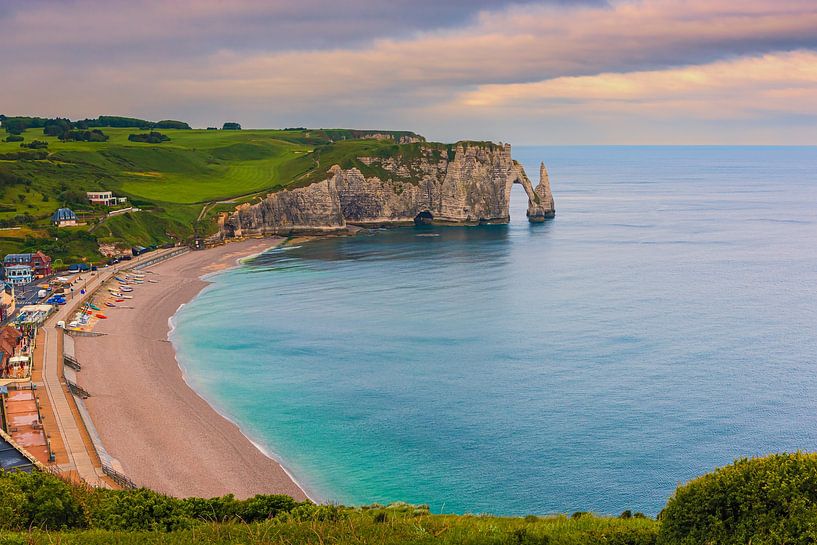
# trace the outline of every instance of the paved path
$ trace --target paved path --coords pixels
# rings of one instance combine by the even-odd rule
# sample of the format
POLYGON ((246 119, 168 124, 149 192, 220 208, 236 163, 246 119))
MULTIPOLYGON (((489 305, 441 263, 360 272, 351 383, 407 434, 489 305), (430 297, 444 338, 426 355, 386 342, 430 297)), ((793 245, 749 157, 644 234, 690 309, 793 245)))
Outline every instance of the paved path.
POLYGON ((67 451, 68 461, 67 467, 63 466, 61 470, 75 470, 84 481, 94 486, 107 486, 101 478, 103 474, 102 469, 95 466, 93 453, 89 452, 82 434, 83 423, 77 421, 72 410, 64 384, 64 380, 60 373, 62 352, 58 343, 61 332, 56 325, 58 321, 64 321, 76 311, 81 301, 89 296, 93 291, 122 270, 129 269, 178 250, 176 247, 170 250, 150 253, 116 267, 100 269, 95 276, 85 273, 86 282, 81 286, 86 290, 86 295, 80 297, 78 291, 74 293, 74 297, 68 304, 61 307, 42 326, 44 333, 43 376, 44 385, 53 409, 58 427, 67 451))

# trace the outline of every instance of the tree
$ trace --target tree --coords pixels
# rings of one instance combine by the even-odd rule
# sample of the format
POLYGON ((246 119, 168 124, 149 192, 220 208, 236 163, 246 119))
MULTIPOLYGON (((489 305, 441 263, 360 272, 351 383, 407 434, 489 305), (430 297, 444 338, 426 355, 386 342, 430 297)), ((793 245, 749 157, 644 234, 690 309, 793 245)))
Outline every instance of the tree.
POLYGON ((157 122, 153 126, 153 128, 160 129, 192 129, 187 123, 181 121, 173 120, 162 120, 157 122))
POLYGON ((161 143, 170 140, 170 138, 163 134, 155 131, 151 131, 150 133, 136 134, 131 134, 128 136, 128 140, 134 142, 150 143, 155 144, 161 143))
POLYGON ((775 543, 799 544, 814 543, 817 538, 817 454, 816 453, 777 454, 762 458, 742 459, 679 487, 659 515, 660 525, 659 544, 683 544, 716 543, 724 545, 775 543))
POLYGON ((222 129, 225 130, 241 130, 241 126, 239 123, 233 122, 225 122, 223 125, 222 129))

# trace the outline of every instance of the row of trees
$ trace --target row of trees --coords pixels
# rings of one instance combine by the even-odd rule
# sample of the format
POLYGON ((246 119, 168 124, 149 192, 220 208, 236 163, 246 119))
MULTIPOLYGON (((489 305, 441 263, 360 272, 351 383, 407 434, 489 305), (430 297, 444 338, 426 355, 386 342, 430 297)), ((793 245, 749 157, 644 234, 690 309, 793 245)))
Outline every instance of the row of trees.
POLYGON ((109 127, 116 128, 136 128, 144 130, 159 129, 192 129, 187 123, 176 120, 163 120, 156 122, 136 118, 117 116, 99 116, 98 118, 73 121, 67 118, 50 118, 19 116, 12 117, 0 116, 0 123, 6 132, 12 135, 18 135, 28 129, 42 128, 45 135, 58 136, 72 130, 84 130, 109 127))

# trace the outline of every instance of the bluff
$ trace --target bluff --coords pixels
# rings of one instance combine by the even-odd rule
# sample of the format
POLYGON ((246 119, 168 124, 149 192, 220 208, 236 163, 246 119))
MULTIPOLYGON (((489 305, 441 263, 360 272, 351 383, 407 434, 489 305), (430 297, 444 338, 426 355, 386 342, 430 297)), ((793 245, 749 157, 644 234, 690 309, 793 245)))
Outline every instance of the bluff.
POLYGON ((240 205, 232 214, 221 218, 219 238, 259 235, 319 234, 346 231, 350 225, 368 227, 422 223, 472 225, 487 223, 507 223, 509 219, 509 204, 512 185, 517 182, 523 186, 529 199, 527 215, 532 223, 554 217, 555 209, 545 164, 540 165, 540 182, 535 188, 520 164, 511 157, 511 145, 503 144, 463 142, 447 147, 424 142, 405 147, 400 145, 397 153, 357 157, 356 162, 360 167, 343 168, 334 164, 326 170, 326 178, 302 187, 271 193, 259 203, 240 205))

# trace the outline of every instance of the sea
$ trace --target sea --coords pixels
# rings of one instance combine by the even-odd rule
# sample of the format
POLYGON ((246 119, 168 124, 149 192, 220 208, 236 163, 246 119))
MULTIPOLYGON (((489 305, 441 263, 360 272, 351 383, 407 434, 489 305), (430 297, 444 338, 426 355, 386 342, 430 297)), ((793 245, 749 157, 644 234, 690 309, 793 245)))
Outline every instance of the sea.
POLYGON ((558 215, 551 222, 528 224, 524 190, 513 186, 510 224, 473 227, 412 227, 377 230, 353 237, 324 239, 269 251, 231 270, 210 277, 212 284, 178 312, 171 337, 189 383, 261 448, 279 460, 316 500, 354 505, 400 501, 429 505, 434 512, 510 515, 591 512, 614 515, 626 510, 656 516, 678 485, 737 459, 784 451, 817 450, 817 147, 514 147, 514 155, 534 178, 541 160, 548 166, 558 215))

